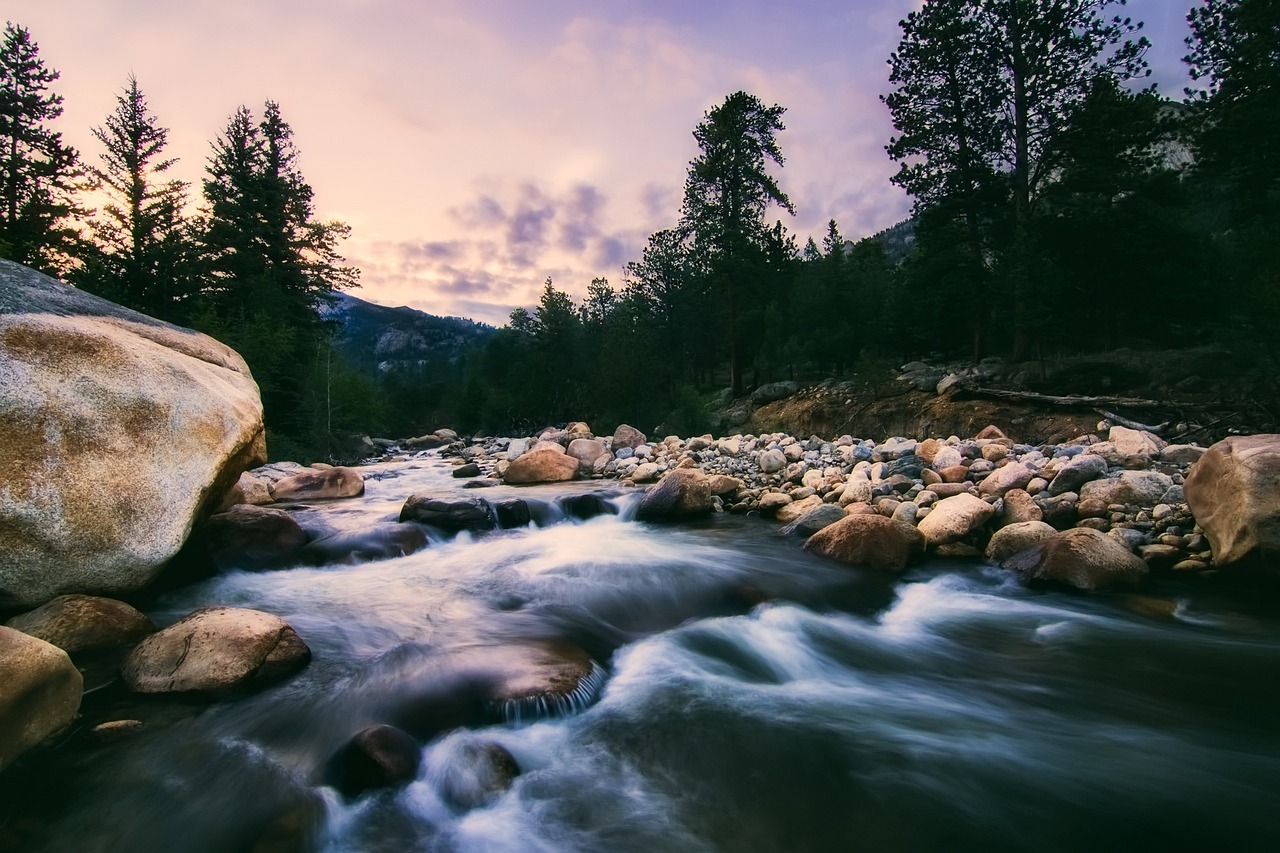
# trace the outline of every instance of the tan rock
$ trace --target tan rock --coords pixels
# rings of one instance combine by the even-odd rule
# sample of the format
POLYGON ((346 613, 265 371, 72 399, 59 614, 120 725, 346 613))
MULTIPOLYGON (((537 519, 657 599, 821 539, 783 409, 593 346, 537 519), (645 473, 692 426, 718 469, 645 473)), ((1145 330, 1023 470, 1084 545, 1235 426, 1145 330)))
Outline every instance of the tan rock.
POLYGON ((223 511, 236 504, 266 505, 272 503, 274 499, 271 494, 269 482, 258 478, 248 472, 242 472, 236 483, 227 491, 218 507, 218 511, 223 511))
POLYGON ((1108 436, 1108 441, 1112 443, 1116 453, 1126 457, 1131 456, 1142 456, 1151 457, 1158 456, 1168 444, 1150 432, 1136 430, 1121 426, 1112 426, 1108 436))
POLYGON ((1002 496, 1011 489, 1023 489, 1030 481, 1034 477, 1034 473, 1025 464, 1018 462, 1013 462, 994 469, 979 485, 979 492, 984 495, 1002 496))
POLYGON ((764 513, 769 513, 774 512, 792 503, 792 498, 787 494, 780 492, 768 492, 760 497, 758 504, 759 510, 764 513))
POLYGON ((993 425, 987 425, 973 437, 978 440, 990 439, 991 440, 1009 438, 1000 428, 993 425))
POLYGON ((668 472, 658 484, 649 488, 644 495, 637 509, 636 518, 643 520, 661 520, 687 518, 710 513, 713 508, 712 496, 708 479, 700 470, 679 468, 668 472))
POLYGON ((1020 489, 1011 489, 1004 494, 1003 510, 1000 516, 1000 524, 1007 525, 1030 521, 1043 521, 1043 512, 1034 499, 1027 491, 1020 489))
POLYGON ((1107 504, 1133 504, 1145 507, 1154 507, 1173 484, 1172 478, 1167 475, 1153 471, 1121 471, 1119 476, 1093 480, 1083 484, 1078 495, 1081 501, 1099 500, 1107 504))
POLYGON ((240 355, 210 337, 143 316, 8 261, 0 261, 0 555, 0 606, 37 605, 65 592, 116 593, 139 589, 151 581, 183 544, 196 518, 214 506, 243 470, 265 460, 262 410, 257 387, 240 355))
POLYGON ((578 461, 563 452, 563 448, 559 451, 545 447, 533 449, 510 462, 503 476, 506 482, 512 484, 525 484, 568 481, 574 478, 578 470, 578 461))
POLYGON ((865 566, 883 571, 900 572, 913 560, 925 553, 925 537, 910 524, 874 514, 852 514, 814 533, 805 543, 804 549, 851 565, 865 566))
POLYGON ((74 594, 68 594, 56 598, 36 609, 9 619, 6 626, 43 640, 69 653, 109 648, 133 642, 155 631, 155 626, 148 617, 126 603, 107 598, 74 594))
POLYGON ((784 524, 796 521, 809 512, 822 506, 823 502, 820 496, 811 495, 799 501, 793 501, 779 508, 776 512, 775 518, 784 524))
POLYGON ((363 494, 365 486, 362 475, 354 469, 346 467, 337 467, 326 470, 312 470, 284 478, 278 481, 272 489, 272 495, 276 501, 308 501, 356 497, 363 494))
POLYGON ((716 474, 708 475, 708 486, 712 494, 723 497, 733 495, 744 487, 743 483, 740 479, 726 475, 716 474))
POLYGON ((566 454, 578 461, 578 473, 584 476, 589 475, 592 471, 595 460, 607 452, 604 442, 591 438, 574 438, 567 447, 566 454))
POLYGON ((1280 435, 1265 434, 1229 438, 1212 446, 1190 469, 1184 487, 1187 504, 1209 542, 1215 566, 1273 567, 1280 552, 1280 435))
POLYGON ((1011 524, 1002 528, 992 536, 986 548, 985 555, 990 561, 999 564, 1011 557, 1036 545, 1054 535, 1057 531, 1051 526, 1038 519, 1011 524))
POLYGON ((144 693, 194 692, 222 692, 266 685, 289 675, 308 663, 312 653, 289 624, 273 615, 258 611, 228 607, 211 607, 194 612, 178 622, 142 641, 126 658, 121 668, 121 676, 132 691, 144 693))
POLYGON ((64 651, 46 642, 11 628, 0 627, 0 752, 1 771, 23 752, 70 724, 78 711, 83 691, 83 678, 64 651))
POLYGON ((967 482, 969 474, 968 468, 962 465, 953 465, 940 469, 938 472, 941 478, 941 482, 950 484, 967 482))
POLYGON ((616 428, 611 441, 611 446, 615 452, 622 447, 635 448, 646 443, 647 439, 646 435, 633 427, 626 424, 621 424, 616 428))
POLYGON ((942 500, 935 504, 928 515, 921 520, 918 527, 930 546, 934 546, 958 540, 984 525, 995 513, 994 507, 981 499, 969 494, 959 494, 942 500))
POLYGON ((1131 584, 1140 581, 1148 572, 1147 565, 1125 545, 1109 535, 1087 528, 1072 528, 1055 534, 1029 549, 1021 552, 1006 560, 1004 565, 1026 575, 1030 580, 1060 583, 1086 590, 1093 590, 1118 584, 1131 584))

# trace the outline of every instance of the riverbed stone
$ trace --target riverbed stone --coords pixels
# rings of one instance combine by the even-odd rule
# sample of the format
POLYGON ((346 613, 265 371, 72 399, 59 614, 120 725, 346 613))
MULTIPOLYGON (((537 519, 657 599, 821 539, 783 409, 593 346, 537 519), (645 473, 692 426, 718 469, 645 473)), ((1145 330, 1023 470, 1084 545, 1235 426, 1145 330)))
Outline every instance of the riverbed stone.
POLYGON ((266 505, 273 503, 274 499, 271 494, 269 482, 259 478, 248 472, 242 472, 234 485, 227 491, 218 507, 218 511, 224 511, 234 505, 239 504, 266 505))
POLYGON ((10 618, 5 625, 56 646, 69 654, 104 649, 128 644, 154 632, 156 628, 149 618, 135 608, 123 602, 103 597, 74 594, 67 594, 53 599, 35 610, 10 618))
POLYGON ((356 797, 371 789, 394 787, 407 784, 415 779, 421 765, 421 747, 413 737, 402 730, 390 725, 377 725, 361 730, 330 759, 326 776, 331 784, 348 797, 356 797))
POLYGON ((1152 507, 1161 502, 1164 494, 1174 483, 1168 475, 1154 471, 1138 471, 1124 470, 1117 476, 1094 480, 1086 483, 1081 487, 1079 494, 1081 500, 1097 499, 1109 504, 1132 504, 1143 507, 1152 507))
POLYGON ((279 480, 272 488, 272 496, 277 501, 308 501, 357 497, 363 494, 365 486, 362 475, 354 469, 346 467, 335 467, 323 470, 310 470, 279 480))
POLYGON ((328 535, 309 542, 300 550, 299 561, 311 565, 357 564, 395 558, 415 553, 428 545, 426 534, 414 524, 382 522, 364 527, 357 531, 345 531, 328 535))
POLYGON ((511 462, 503 475, 505 482, 512 484, 528 484, 570 481, 577 475, 579 465, 578 460, 565 454, 562 449, 558 452, 550 448, 534 448, 511 462))
POLYGON ((1043 513, 1030 493, 1022 489, 1012 489, 1004 493, 1003 500, 1003 507, 999 515, 999 524, 1004 525, 1013 524, 1030 521, 1043 521, 1043 513))
POLYGON ((66 727, 74 720, 82 698, 83 678, 62 649, 13 628, 0 627, 0 753, 0 772, 22 753, 66 727))
POLYGON ((1059 468, 1048 488, 1051 495, 1058 495, 1068 492, 1079 492, 1080 488, 1086 483, 1104 476, 1108 468, 1106 460, 1100 456, 1092 454, 1080 454, 1073 457, 1064 465, 1059 468))
POLYGON ((910 524, 875 514, 850 515, 814 533, 804 544, 805 550, 852 565, 865 566, 883 571, 900 572, 911 562, 924 554, 926 544, 924 536, 910 524))
POLYGON ((1162 439, 1148 431, 1134 429, 1117 425, 1110 428, 1107 440, 1113 444, 1117 453, 1125 457, 1136 456, 1152 457, 1158 456, 1167 445, 1162 439))
POLYGON ((1148 574, 1148 566, 1125 545, 1113 537, 1093 529, 1074 528, 1058 532, 1032 547, 1005 560, 1004 567, 1020 572, 1030 580, 1063 584, 1090 591, 1116 585, 1138 583, 1148 574))
POLYGON ((680 468, 668 472, 657 484, 646 491, 637 509, 636 518, 642 520, 672 520, 708 514, 713 510, 712 495, 707 477, 697 468, 680 468))
POLYGON ((287 511, 272 507, 239 504, 208 518, 199 531, 201 539, 216 564, 222 568, 266 568, 287 563, 310 538, 287 511))
POLYGON ((619 425, 615 430, 611 439, 611 446, 615 451, 624 446, 633 450, 647 442, 647 435, 635 428, 625 423, 619 425))
POLYGON ((845 518, 846 514, 838 505, 825 503, 812 509, 793 521, 778 530, 778 536, 798 536, 807 537, 820 530, 845 518))
POLYGON ((985 495, 1002 496, 1011 489, 1023 489, 1030 481, 1034 475, 1030 468, 1021 462, 1011 462, 995 469, 979 485, 979 493, 985 495))
POLYGON ((959 540, 981 527, 996 513, 994 506, 971 494, 960 494, 944 499, 933 505, 929 514, 920 521, 918 528, 931 547, 959 540))
POLYGON ((823 506, 822 498, 814 493, 799 500, 794 500, 778 508, 775 516, 777 520, 785 524, 797 521, 806 514, 823 506))
POLYGON ((438 783, 442 797, 455 808, 472 809, 488 805, 502 793, 509 789, 520 772, 518 764, 510 752, 500 745, 491 741, 474 741, 468 740, 460 745, 452 760, 447 765, 438 783))
POLYGON ((1280 434, 1231 437, 1215 444, 1192 466, 1184 485, 1186 502, 1209 542, 1215 566, 1274 568, 1280 549, 1280 434))
POLYGON ((566 451, 567 455, 578 460, 578 473, 581 477, 591 474, 596 459, 608 453, 604 442, 591 438, 574 438, 569 444, 566 451))
POLYGON ((149 318, 4 259, 0 260, 0 555, 0 607, 35 606, 64 593, 116 594, 144 588, 180 549, 197 519, 214 508, 243 471, 266 460, 259 390, 241 356, 206 335, 149 318))
POLYGON ((999 565, 1009 558, 1036 545, 1054 535, 1057 531, 1051 526, 1039 520, 1031 520, 1011 524, 995 532, 989 541, 985 553, 987 559, 999 565))
POLYGON ((773 474, 781 472, 788 463, 785 453, 781 450, 775 448, 766 450, 760 453, 758 460, 758 464, 762 473, 767 474, 773 474))
POLYGON ((229 607, 211 607, 196 611, 139 643, 124 661, 120 672, 128 689, 142 693, 166 693, 179 692, 222 693, 260 687, 279 681, 306 665, 312 656, 310 650, 290 625, 279 617, 259 611, 229 607))
POLYGON ((480 497, 461 500, 449 500, 414 494, 409 497, 403 505, 399 517, 400 522, 412 521, 432 526, 449 533, 456 533, 464 530, 477 531, 492 530, 495 524, 490 505, 480 497))

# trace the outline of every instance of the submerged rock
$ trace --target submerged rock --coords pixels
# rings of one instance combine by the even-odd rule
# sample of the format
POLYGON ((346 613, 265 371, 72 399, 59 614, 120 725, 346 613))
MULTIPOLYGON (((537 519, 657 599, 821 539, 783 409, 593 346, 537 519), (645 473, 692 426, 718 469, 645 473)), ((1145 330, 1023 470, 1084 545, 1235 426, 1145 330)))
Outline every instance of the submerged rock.
POLYGON ((67 726, 74 720, 82 698, 83 678, 62 649, 12 628, 0 627, 0 757, 0 771, 12 763, 19 755, 67 726))
POLYGON ((361 530, 338 533, 317 539, 304 546, 300 554, 301 561, 311 565, 354 564, 394 558, 414 553, 428 546, 428 539, 421 529, 411 523, 379 523, 361 530))
POLYGON ((121 673, 129 689, 143 693, 196 692, 218 693, 264 686, 284 678, 306 665, 312 656, 310 650, 289 624, 273 615, 253 610, 228 607, 212 607, 196 611, 174 624, 142 641, 123 662, 121 673))
POLYGON ((421 747, 411 735, 391 725, 376 725, 360 731, 329 760, 326 775, 327 781, 348 797, 356 797, 368 790, 403 785, 415 780, 421 765, 421 747))
POLYGON ((0 262, 0 496, 0 606, 35 606, 65 592, 113 594, 137 590, 149 584, 183 545, 195 520, 220 500, 242 471, 266 460, 261 407, 257 386, 241 356, 211 337, 146 317, 6 260, 0 262))
POLYGON ((128 604, 108 598, 83 595, 69 594, 54 599, 37 609, 14 617, 6 622, 6 626, 43 640, 69 653, 98 650, 128 644, 154 632, 156 628, 149 618, 128 604))
POLYGON ((520 768, 511 753, 500 745, 491 741, 477 741, 466 739, 458 745, 447 765, 436 780, 442 797, 455 808, 472 809, 487 805, 508 789, 520 774, 520 768))

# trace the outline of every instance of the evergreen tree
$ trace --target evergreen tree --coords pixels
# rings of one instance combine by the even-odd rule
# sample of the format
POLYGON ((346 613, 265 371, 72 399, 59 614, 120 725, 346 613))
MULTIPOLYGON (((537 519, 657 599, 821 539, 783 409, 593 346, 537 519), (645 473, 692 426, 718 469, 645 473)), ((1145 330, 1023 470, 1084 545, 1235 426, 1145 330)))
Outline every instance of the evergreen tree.
POLYGON ((7 21, 0 51, 0 256, 55 275, 65 272, 79 253, 80 234, 70 221, 82 212, 73 201, 73 194, 79 187, 80 174, 77 150, 63 143, 61 134, 48 126, 61 115, 63 98, 49 89, 60 73, 45 66, 27 29, 7 21))
POLYGON ((749 343, 743 319, 746 312, 757 307, 770 232, 763 215, 774 204, 795 215, 792 203, 766 169, 768 161, 782 167, 784 160, 775 135, 786 128, 781 121, 786 108, 776 105, 767 108, 756 96, 740 91, 729 95, 722 104, 707 113, 693 132, 701 152, 690 164, 684 192, 681 229, 692 236, 695 251, 701 255, 711 281, 722 295, 728 340, 731 384, 735 396, 742 393, 749 343))
POLYGON ((93 129, 93 135, 105 148, 99 155, 102 165, 89 171, 108 199, 90 225, 95 240, 83 269, 74 277, 77 285, 152 316, 175 322, 185 321, 191 294, 191 251, 183 217, 187 183, 166 176, 177 160, 163 156, 169 133, 150 111, 135 77, 131 74, 112 114, 107 117, 105 125, 93 129))

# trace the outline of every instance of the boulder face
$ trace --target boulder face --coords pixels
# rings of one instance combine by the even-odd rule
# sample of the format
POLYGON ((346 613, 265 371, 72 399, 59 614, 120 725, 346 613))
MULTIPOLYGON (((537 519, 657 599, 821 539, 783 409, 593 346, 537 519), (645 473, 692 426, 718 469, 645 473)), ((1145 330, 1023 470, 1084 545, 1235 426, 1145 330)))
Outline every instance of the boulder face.
POLYGON ((117 593, 143 588, 179 550, 197 518, 226 492, 243 470, 266 460, 259 390, 241 356, 210 337, 146 317, 7 261, 0 261, 0 554, 0 606, 38 605, 64 592, 117 593))
POLYGON ((155 626, 148 617, 126 603, 102 597, 68 594, 54 599, 35 610, 11 618, 5 625, 45 641, 69 653, 98 650, 128 644, 155 631, 155 626))
POLYGON ((1125 545, 1115 538, 1089 528, 1074 528, 1053 534, 1032 547, 1006 559, 1002 565, 1025 574, 1030 580, 1063 584, 1090 591, 1113 585, 1138 583, 1149 572, 1146 564, 1125 545))
POLYGON ((1231 437, 1214 445, 1191 467, 1184 486, 1187 504, 1209 541, 1215 566, 1265 566, 1269 560, 1271 569, 1276 569, 1276 559, 1280 554, 1280 434, 1231 437))
POLYGON ((258 611, 228 607, 212 607, 199 610, 139 643, 124 661, 120 671, 125 683, 133 691, 143 693, 194 692, 220 693, 265 685, 285 677, 310 662, 310 650, 289 624, 275 616, 258 611))
POLYGON ((932 547, 957 541, 985 524, 995 513, 994 507, 981 499, 970 494, 958 494, 945 498, 934 505, 930 513, 919 522, 918 529, 932 547))
POLYGON ((0 627, 0 719, 0 771, 20 754, 71 723, 79 709, 83 688, 83 678, 64 651, 46 642, 11 628, 0 627))
POLYGON ((657 485, 649 488, 642 498, 635 517, 641 520, 661 520, 693 517, 710 513, 713 508, 711 489, 709 480, 700 470, 689 468, 670 471, 657 485))
POLYGON ((804 549, 848 564, 866 566, 883 571, 899 572, 905 569, 908 563, 924 554, 926 547, 925 537, 911 524, 877 515, 862 513, 849 516, 817 531, 805 542, 804 549))
POLYGON ((321 470, 310 470, 279 479, 271 490, 275 501, 304 501, 356 497, 362 495, 365 487, 362 475, 353 469, 345 467, 335 467, 321 470))
POLYGON ((578 471, 578 460, 560 451, 547 448, 537 448, 526 453, 511 462, 503 477, 508 484, 527 484, 568 481, 573 479, 578 471))

